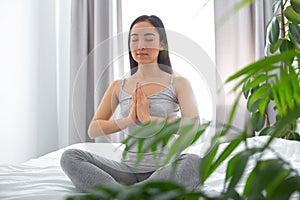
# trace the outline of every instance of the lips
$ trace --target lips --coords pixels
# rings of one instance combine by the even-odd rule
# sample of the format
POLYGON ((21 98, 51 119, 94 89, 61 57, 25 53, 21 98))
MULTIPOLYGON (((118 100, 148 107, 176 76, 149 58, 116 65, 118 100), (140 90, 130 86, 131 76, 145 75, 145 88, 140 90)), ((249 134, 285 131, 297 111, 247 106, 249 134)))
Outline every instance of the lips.
POLYGON ((139 53, 135 53, 139 56, 144 56, 149 54, 142 52, 137 52, 139 53))

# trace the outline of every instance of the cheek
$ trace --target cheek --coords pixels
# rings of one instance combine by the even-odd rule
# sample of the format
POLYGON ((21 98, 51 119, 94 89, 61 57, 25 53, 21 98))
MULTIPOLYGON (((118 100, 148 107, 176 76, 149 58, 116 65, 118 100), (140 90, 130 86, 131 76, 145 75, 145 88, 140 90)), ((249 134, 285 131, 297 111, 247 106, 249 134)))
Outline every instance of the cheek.
POLYGON ((151 54, 153 56, 157 56, 159 53, 160 52, 158 48, 152 48, 148 50, 149 54, 151 54))
POLYGON ((131 51, 135 51, 139 48, 138 47, 137 43, 130 43, 130 49, 131 51))

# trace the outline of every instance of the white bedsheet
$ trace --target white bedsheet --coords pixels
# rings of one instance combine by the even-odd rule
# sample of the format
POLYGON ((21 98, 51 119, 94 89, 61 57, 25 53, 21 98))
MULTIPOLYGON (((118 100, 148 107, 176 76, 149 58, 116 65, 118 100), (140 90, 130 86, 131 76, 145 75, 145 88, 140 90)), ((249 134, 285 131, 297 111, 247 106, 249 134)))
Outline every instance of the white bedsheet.
POLYGON ((64 199, 68 196, 78 193, 72 183, 62 170, 60 166, 60 158, 62 154, 66 149, 75 148, 89 151, 114 160, 120 160, 121 156, 121 149, 115 151, 120 144, 98 143, 82 143, 78 144, 75 144, 51 153, 45 155, 36 159, 32 159, 21 164, 13 165, 0 165, 0 199, 15 200, 19 199, 32 200, 60 200, 64 199))
MULTIPOLYGON (((67 149, 74 148, 86 150, 114 160, 120 160, 121 156, 121 148, 116 150, 119 144, 97 143, 79 143, 45 155, 36 159, 30 160, 21 164, 13 165, 0 165, 0 199, 14 200, 18 199, 33 200, 40 200, 44 199, 51 200, 60 200, 64 199, 68 196, 78 193, 72 183, 60 168, 59 162, 61 154, 67 149)), ((300 172, 300 143, 295 141, 291 141, 280 139, 275 139, 271 146, 277 152, 285 159, 290 162, 292 166, 300 172)), ((210 193, 216 193, 222 191, 226 168, 225 164, 222 164, 217 170, 206 182, 204 189, 210 193)), ((208 145, 207 143, 201 143, 196 146, 190 147, 187 152, 196 154, 203 156, 208 145)), ((252 138, 249 138, 249 145, 259 146, 266 142, 268 137, 256 137, 252 138)), ((264 158, 270 158, 274 157, 273 151, 269 151, 264 158)), ((233 155, 243 149, 242 144, 234 151, 233 155)), ((249 171, 254 167, 250 164, 245 171, 249 171)), ((220 151, 226 147, 226 143, 221 145, 220 151)), ((238 186, 242 187, 243 183, 238 186)))

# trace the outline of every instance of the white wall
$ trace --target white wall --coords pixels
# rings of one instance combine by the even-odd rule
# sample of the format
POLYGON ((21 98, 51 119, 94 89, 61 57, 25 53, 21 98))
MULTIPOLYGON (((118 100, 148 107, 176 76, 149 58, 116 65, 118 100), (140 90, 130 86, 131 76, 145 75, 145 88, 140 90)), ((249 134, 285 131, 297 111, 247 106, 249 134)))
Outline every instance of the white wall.
POLYGON ((56 37, 57 45, 57 79, 57 92, 58 96, 57 99, 58 105, 57 103, 58 109, 58 135, 59 147, 66 147, 69 143, 69 139, 68 135, 69 131, 69 92, 70 82, 69 84, 70 76, 70 71, 69 67, 70 59, 70 42, 71 10, 71 0, 56 0, 56 27, 57 39, 56 37))
POLYGON ((56 70, 56 49, 55 18, 55 1, 51 0, 0 0, 0 23, 1 27, 0 36, 0 59, 1 57, 0 79, 0 163, 17 163, 43 154, 58 148, 57 119, 56 70))

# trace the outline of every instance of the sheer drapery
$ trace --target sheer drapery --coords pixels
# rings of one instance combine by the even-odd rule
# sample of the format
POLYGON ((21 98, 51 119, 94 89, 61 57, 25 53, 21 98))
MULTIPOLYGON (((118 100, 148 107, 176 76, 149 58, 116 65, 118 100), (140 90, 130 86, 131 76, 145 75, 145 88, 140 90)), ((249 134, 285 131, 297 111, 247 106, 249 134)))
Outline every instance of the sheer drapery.
MULTIPOLYGON (((111 82, 115 79, 114 74, 118 71, 124 69, 121 62, 115 70, 112 62, 114 55, 114 48, 118 47, 122 49, 122 41, 119 46, 113 44, 111 39, 114 33, 113 25, 117 23, 117 32, 122 32, 121 27, 120 8, 121 1, 117 0, 116 1, 106 0, 99 1, 95 0, 83 1, 71 1, 71 22, 70 45, 70 79, 69 130, 69 144, 81 142, 91 141, 87 134, 89 124, 102 98, 104 93, 111 82)), ((120 134, 112 134, 112 135, 99 138, 95 141, 120 141, 120 134)))

